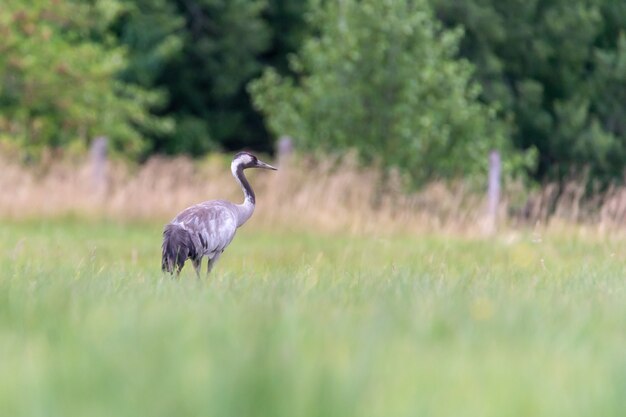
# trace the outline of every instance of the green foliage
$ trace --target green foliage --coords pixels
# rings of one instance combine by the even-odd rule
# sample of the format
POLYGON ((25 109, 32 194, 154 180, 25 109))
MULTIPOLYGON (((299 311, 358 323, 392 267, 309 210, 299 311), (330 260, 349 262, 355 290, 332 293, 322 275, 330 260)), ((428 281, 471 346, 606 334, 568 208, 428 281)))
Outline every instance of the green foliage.
POLYGON ((139 87, 120 82, 116 77, 125 67, 125 51, 115 45, 105 29, 119 10, 116 1, 97 1, 92 4, 63 0, 52 3, 43 0, 33 1, 26 4, 17 0, 5 0, 0 11, 0 120, 0 139, 35 155, 45 148, 73 146, 85 147, 92 138, 99 135, 109 136, 115 149, 132 156, 141 153, 145 144, 138 128, 158 130, 166 129, 168 124, 148 114, 148 107, 158 102, 159 96, 139 87))
POLYGON ((144 157, 153 152, 200 154, 217 149, 251 148, 271 151, 273 135, 292 134, 304 151, 342 152, 357 147, 362 160, 400 168, 416 184, 437 177, 470 176, 485 169, 487 150, 500 148, 510 173, 529 165, 536 179, 559 179, 584 171, 605 182, 623 179, 626 154, 626 3, 612 0, 341 0, 87 0, 30 1, 4 0, 0 9, 0 141, 35 156, 47 148, 85 148, 94 136, 107 135, 116 150, 131 157, 144 157))
POLYGON ((199 155, 221 147, 232 148, 247 146, 261 148, 267 145, 260 118, 253 111, 244 87, 247 82, 261 71, 260 54, 268 48, 270 31, 262 17, 265 5, 263 1, 235 0, 168 0, 135 2, 127 0, 127 12, 115 25, 121 40, 131 51, 130 65, 123 75, 128 79, 167 92, 167 103, 158 113, 164 113, 176 119, 177 129, 170 134, 151 137, 153 151, 199 155))
MULTIPOLYGON (((123 82, 136 85, 159 92, 161 99, 160 106, 151 108, 153 115, 157 117, 166 115, 172 123, 172 129, 164 130, 148 130, 143 132, 147 143, 145 154, 164 150, 163 143, 169 143, 175 136, 183 139, 187 138, 184 125, 168 111, 170 96, 168 87, 159 83, 160 78, 171 60, 181 53, 183 45, 184 18, 179 14, 175 5, 171 0, 121 0, 122 7, 111 27, 118 43, 124 46, 127 52, 127 60, 126 65, 117 75, 123 82)), ((201 131, 202 136, 207 132, 201 131)))
POLYGON ((417 184, 435 177, 454 177, 473 174, 484 169, 489 148, 504 148, 503 127, 495 121, 493 109, 478 103, 479 87, 470 82, 472 67, 466 62, 455 59, 460 31, 444 31, 433 17, 426 1, 391 0, 382 2, 375 0, 346 0, 339 2, 313 2, 310 26, 320 35, 307 40, 291 64, 291 70, 298 75, 295 79, 287 78, 270 69, 250 87, 257 107, 266 115, 269 126, 275 134, 286 134, 294 136, 303 149, 333 152, 356 148, 365 162, 380 161, 387 167, 397 166, 417 184))
POLYGON ((624 241, 574 232, 570 237, 516 235, 486 240, 428 236, 358 237, 339 234, 265 233, 245 227, 224 254, 211 279, 197 283, 192 268, 184 270, 179 282, 160 274, 159 243, 161 224, 58 222, 2 223, 0 227, 0 402, 4 416, 114 416, 325 417, 329 416, 552 417, 621 417, 626 406, 624 241))
POLYGON ((121 75, 123 80, 137 84, 147 88, 154 87, 168 62, 175 56, 181 52, 183 45, 184 18, 178 14, 175 4, 170 0, 121 0, 122 7, 112 25, 113 30, 121 44, 125 46, 128 52, 128 62, 121 75))
POLYGON ((289 56, 297 51, 302 43, 310 33, 310 29, 306 21, 305 16, 309 8, 307 0, 268 0, 266 8, 263 15, 271 30, 271 43, 269 49, 263 54, 262 58, 264 65, 268 65, 274 67, 279 73, 283 74, 290 73, 288 62, 289 56))
POLYGON ((626 165, 626 108, 624 104, 626 97, 626 43, 623 30, 626 25, 626 4, 610 0, 569 0, 531 1, 471 0, 460 2, 453 0, 431 0, 437 9, 438 15, 449 26, 462 25, 466 31, 461 52, 477 66, 476 76, 483 86, 483 99, 488 103, 500 103, 504 119, 512 117, 515 128, 513 138, 516 145, 522 149, 537 147, 540 156, 537 177, 561 178, 588 166, 594 178, 621 179, 626 165))

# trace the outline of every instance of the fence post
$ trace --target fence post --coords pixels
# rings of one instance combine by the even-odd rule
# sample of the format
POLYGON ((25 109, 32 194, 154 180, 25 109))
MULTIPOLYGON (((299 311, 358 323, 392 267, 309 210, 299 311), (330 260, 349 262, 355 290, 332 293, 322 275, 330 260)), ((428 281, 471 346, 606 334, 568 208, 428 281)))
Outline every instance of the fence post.
POLYGON ((501 171, 501 159, 499 151, 492 150, 489 155, 488 193, 488 201, 486 225, 487 231, 489 233, 493 233, 497 230, 498 210, 500 202, 500 195, 501 187, 500 183, 501 171))
POLYGON ((283 167, 288 164, 290 158, 293 152, 293 141, 291 137, 287 136, 283 136, 279 139, 277 148, 278 154, 278 166, 283 167))
POLYGON ((108 140, 106 137, 101 136, 94 139, 91 146, 90 153, 90 159, 92 174, 92 180, 93 190, 97 195, 101 195, 105 193, 107 189, 107 162, 108 140))

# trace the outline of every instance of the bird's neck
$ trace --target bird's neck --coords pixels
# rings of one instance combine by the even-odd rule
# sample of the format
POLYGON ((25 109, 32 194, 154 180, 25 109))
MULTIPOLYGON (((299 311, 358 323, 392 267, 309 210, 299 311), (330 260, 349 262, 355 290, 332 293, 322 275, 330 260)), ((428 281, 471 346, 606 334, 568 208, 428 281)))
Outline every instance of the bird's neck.
POLYGON ((255 194, 247 179, 244 174, 242 166, 233 166, 232 171, 233 175, 240 185, 244 194, 244 202, 238 206, 239 208, 239 212, 238 227, 240 226, 251 217, 255 207, 255 194))

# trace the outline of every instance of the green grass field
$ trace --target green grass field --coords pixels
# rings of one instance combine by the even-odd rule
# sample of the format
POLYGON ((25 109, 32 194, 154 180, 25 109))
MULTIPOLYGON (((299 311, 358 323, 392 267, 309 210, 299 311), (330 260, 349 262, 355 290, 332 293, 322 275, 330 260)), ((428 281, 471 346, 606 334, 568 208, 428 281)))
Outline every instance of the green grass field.
POLYGON ((188 264, 178 282, 160 274, 160 225, 70 221, 0 223, 0 416, 321 416, 623 416, 626 410, 626 242, 576 234, 538 238, 530 233, 504 236, 491 240, 426 236, 362 237, 285 232, 271 233, 246 226, 223 256, 210 280, 199 282, 188 264))

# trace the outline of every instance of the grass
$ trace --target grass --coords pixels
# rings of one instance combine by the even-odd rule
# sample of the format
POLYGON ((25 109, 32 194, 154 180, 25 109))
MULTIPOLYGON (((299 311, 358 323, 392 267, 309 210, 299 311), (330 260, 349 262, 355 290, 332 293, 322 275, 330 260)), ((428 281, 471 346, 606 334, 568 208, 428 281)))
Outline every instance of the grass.
POLYGON ((177 282, 160 274, 160 224, 60 221, 0 223, 0 415, 7 416, 494 416, 621 416, 626 406, 626 242, 574 233, 539 237, 529 232, 484 239, 399 235, 386 237, 265 231, 248 227, 242 229, 209 280, 198 283, 189 264, 177 282))

